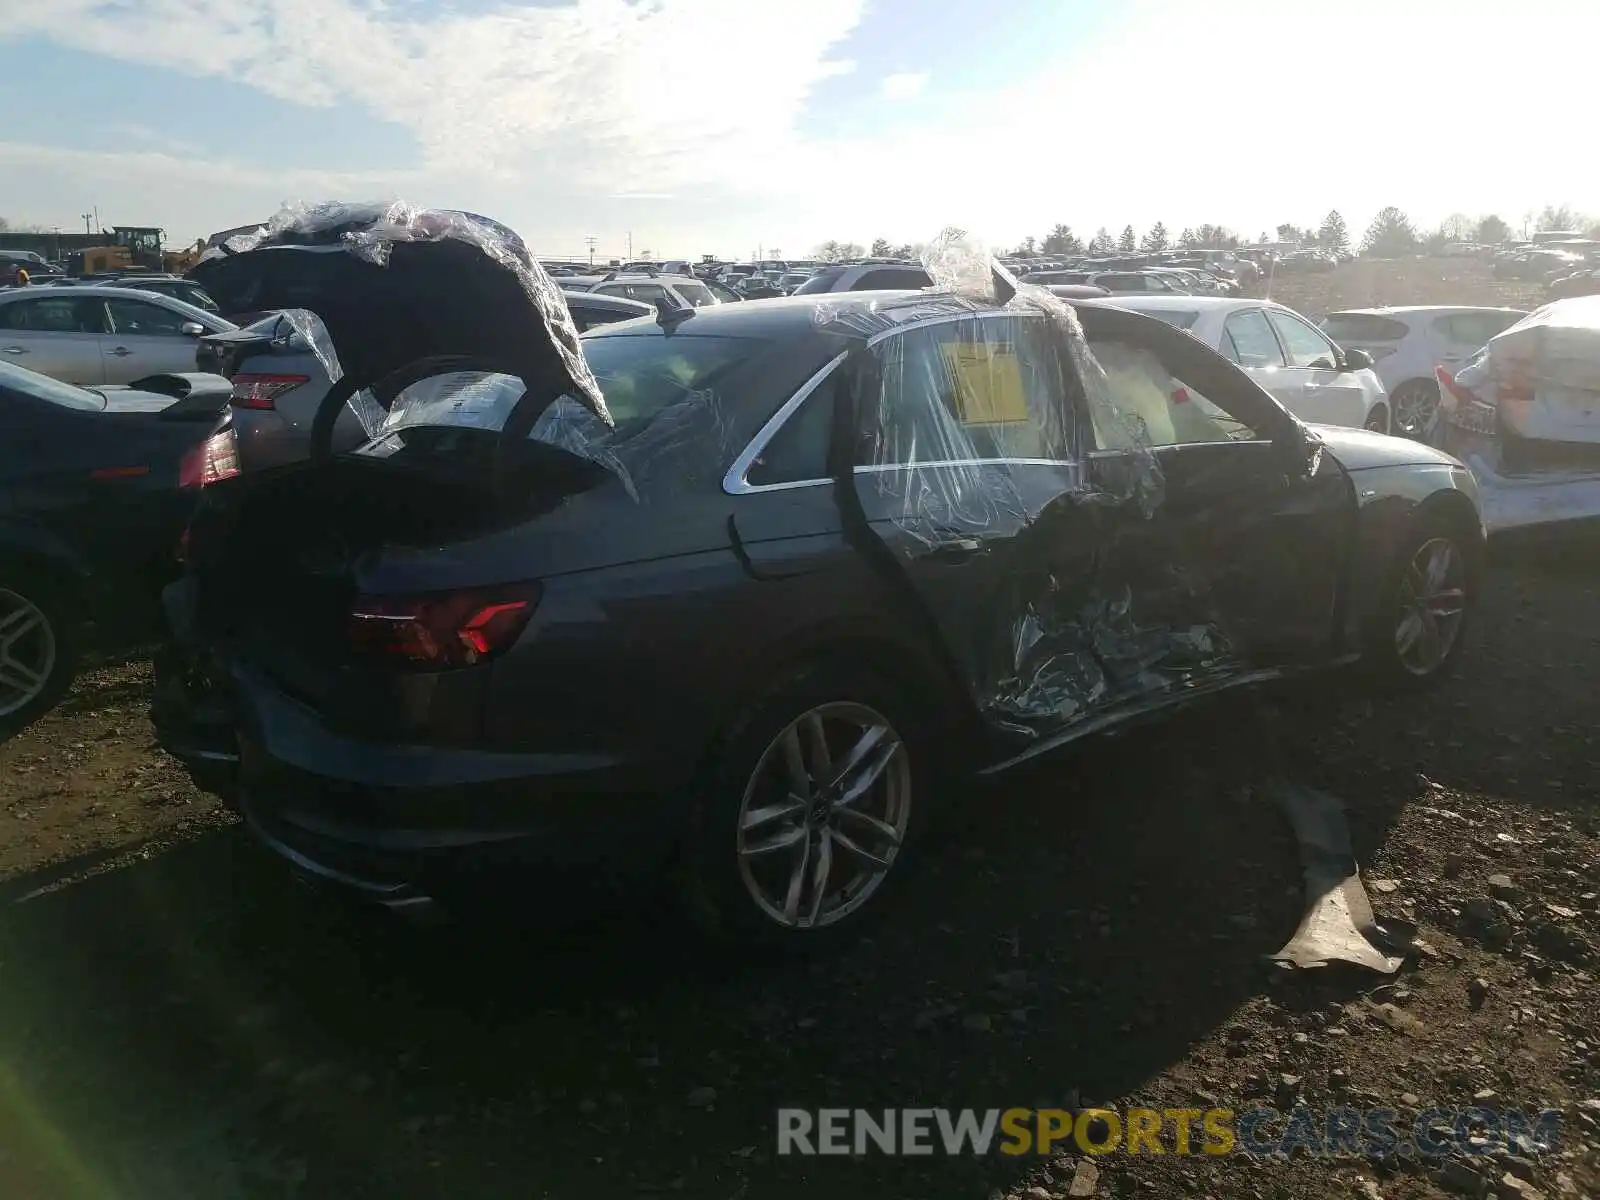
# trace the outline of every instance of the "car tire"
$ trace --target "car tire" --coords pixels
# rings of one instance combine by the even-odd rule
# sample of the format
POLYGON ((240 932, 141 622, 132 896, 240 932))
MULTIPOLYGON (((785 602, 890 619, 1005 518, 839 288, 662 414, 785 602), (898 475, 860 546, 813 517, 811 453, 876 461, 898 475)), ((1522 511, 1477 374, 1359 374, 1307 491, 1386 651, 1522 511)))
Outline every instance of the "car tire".
POLYGON ((1469 619, 1476 604, 1481 551, 1458 522, 1438 513, 1425 513, 1402 543, 1388 573, 1367 633, 1366 658, 1380 686, 1392 690, 1416 690, 1442 679, 1453 670, 1463 650, 1469 619))
POLYGON ((887 896, 906 874, 911 851, 931 817, 934 743, 929 723, 906 689, 862 665, 823 659, 786 675, 764 693, 718 744, 691 798, 689 822, 679 861, 681 892, 693 922, 711 939, 782 952, 818 950, 849 938, 884 908, 887 896), (875 768, 870 788, 852 801, 850 785, 863 783, 875 768), (827 753, 819 757, 814 739, 820 725, 827 753), (809 794, 805 804, 797 796, 797 778, 809 794))
POLYGON ((1418 379, 1408 381, 1400 385, 1391 396, 1393 433, 1415 440, 1425 437, 1438 407, 1440 398, 1437 384, 1433 381, 1418 379))
POLYGON ((44 574, 31 572, 0 574, 0 728, 15 729, 25 725, 55 705, 74 679, 83 643, 81 614, 68 591, 44 574), (20 683, 22 671, 43 677, 38 683, 20 683))
POLYGON ((1364 428, 1370 431, 1386 434, 1391 433, 1391 423, 1390 412, 1387 406, 1380 404, 1374 406, 1367 416, 1364 428))

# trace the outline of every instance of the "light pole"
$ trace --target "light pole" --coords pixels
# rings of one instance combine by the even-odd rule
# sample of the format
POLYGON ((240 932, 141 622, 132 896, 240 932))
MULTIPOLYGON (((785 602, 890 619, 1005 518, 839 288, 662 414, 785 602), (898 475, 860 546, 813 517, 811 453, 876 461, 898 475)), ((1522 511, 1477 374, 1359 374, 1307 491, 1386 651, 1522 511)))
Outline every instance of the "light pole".
POLYGON ((588 256, 589 266, 592 267, 594 263, 594 253, 598 238, 594 236, 587 236, 585 240, 588 250, 588 256))

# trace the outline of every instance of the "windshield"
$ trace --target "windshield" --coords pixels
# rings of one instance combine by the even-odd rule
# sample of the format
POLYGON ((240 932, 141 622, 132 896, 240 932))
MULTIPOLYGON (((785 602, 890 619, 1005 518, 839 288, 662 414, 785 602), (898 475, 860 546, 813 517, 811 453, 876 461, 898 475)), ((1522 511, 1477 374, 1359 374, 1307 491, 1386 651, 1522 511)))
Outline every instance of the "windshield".
POLYGON ((0 362, 0 386, 58 406, 83 411, 102 411, 105 405, 104 398, 99 394, 8 363, 0 362))

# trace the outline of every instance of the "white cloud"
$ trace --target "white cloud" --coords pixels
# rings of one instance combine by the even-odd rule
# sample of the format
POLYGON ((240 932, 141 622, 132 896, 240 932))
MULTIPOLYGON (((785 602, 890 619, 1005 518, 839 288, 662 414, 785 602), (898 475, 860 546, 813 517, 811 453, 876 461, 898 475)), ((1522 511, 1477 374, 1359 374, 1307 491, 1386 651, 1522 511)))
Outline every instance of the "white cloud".
POLYGON ((190 75, 228 78, 289 102, 310 106, 354 104, 411 130, 423 148, 423 169, 502 178, 559 178, 616 191, 667 191, 678 185, 738 175, 741 157, 788 135, 813 85, 848 68, 829 53, 859 22, 865 0, 657 0, 581 0, 557 7, 507 6, 486 13, 422 12, 364 0, 141 0, 133 4, 97 0, 0 0, 0 39, 28 36, 190 75), (760 86, 713 95, 695 63, 712 46, 724 62, 762 62, 760 86))
POLYGON ((914 98, 922 93, 930 76, 925 72, 901 72, 885 76, 880 85, 880 94, 885 98, 891 100, 904 100, 914 98))
POLYGON ((1252 234, 1282 221, 1313 222, 1337 206, 1357 233, 1377 208, 1393 202, 1422 222, 1495 211, 1513 221, 1547 201, 1600 209, 1593 168, 1573 121, 1589 110, 1587 48, 1600 40, 1600 12, 1558 0, 1522 0, 1518 22, 1562 28, 1535 56, 1506 59, 1498 40, 1438 0, 1399 6, 1359 0, 1332 25, 1316 6, 1231 0, 1201 9, 1167 0, 1124 6, 1111 27, 1074 41, 1064 20, 1060 56, 1022 75, 974 63, 971 73, 942 70, 936 94, 917 71, 880 79, 881 98, 925 97, 883 135, 868 104, 847 135, 818 140, 801 133, 800 119, 817 84, 852 67, 838 53, 869 0, 588 0, 464 13, 372 0, 0 0, 0 41, 27 36, 198 77, 227 79, 301 106, 357 106, 414 133, 421 155, 388 171, 336 172, 295 169, 295 146, 241 140, 232 160, 200 159, 170 139, 142 153, 98 154, 0 142, 0 175, 11 182, 5 202, 12 220, 57 220, 91 202, 192 235, 265 215, 281 198, 389 196, 495 212, 552 251, 576 251, 587 234, 661 247, 662 254, 741 253, 773 240, 797 253, 826 238, 920 240, 953 221, 1003 245, 1065 220, 1079 232, 1220 221, 1252 234), (695 65, 710 46, 723 62, 761 62, 759 85, 732 87, 695 65), (1171 62, 1211 64, 1152 86, 1127 82, 1171 62), (1397 61, 1447 64, 1441 71, 1388 70, 1397 61), (1382 28, 1381 47, 1347 32, 1382 28), (1381 67, 1382 88, 1361 84, 1381 67))

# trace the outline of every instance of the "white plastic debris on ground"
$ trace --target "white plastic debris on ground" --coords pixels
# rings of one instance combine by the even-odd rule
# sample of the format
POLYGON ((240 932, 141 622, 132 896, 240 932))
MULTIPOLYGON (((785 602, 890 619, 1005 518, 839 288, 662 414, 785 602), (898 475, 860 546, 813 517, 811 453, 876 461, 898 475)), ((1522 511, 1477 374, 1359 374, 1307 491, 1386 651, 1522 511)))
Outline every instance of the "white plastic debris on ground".
POLYGON ((1459 457, 1471 469, 1481 488, 1485 523, 1492 534, 1570 521, 1600 518, 1600 295, 1558 301, 1544 306, 1497 336, 1444 385, 1433 433, 1434 442, 1459 457))

